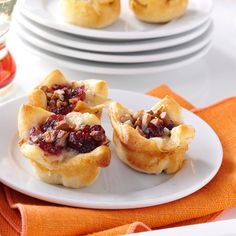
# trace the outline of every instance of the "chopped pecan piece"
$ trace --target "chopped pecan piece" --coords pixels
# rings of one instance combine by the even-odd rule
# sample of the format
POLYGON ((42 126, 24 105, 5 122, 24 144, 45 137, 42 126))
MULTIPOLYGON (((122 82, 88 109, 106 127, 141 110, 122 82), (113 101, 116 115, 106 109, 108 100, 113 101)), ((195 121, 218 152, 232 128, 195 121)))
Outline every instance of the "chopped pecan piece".
POLYGON ((56 145, 58 146, 65 147, 66 145, 66 141, 69 134, 69 132, 62 130, 60 130, 57 135, 56 140, 56 145))
POLYGON ((58 122, 56 126, 55 125, 54 129, 59 130, 61 130, 70 131, 71 129, 70 125, 64 120, 63 120, 59 122, 58 122))
POLYGON ((56 134, 54 130, 50 130, 52 131, 46 131, 43 135, 42 133, 42 138, 45 142, 49 143, 53 143, 54 142, 56 138, 56 134))
POLYGON ((65 91, 61 89, 57 89, 59 90, 55 90, 54 93, 58 95, 58 96, 66 94, 65 93, 65 91))
POLYGON ((150 110, 146 112, 148 113, 148 114, 152 116, 154 115, 154 112, 151 110, 150 110))
POLYGON ((165 135, 169 136, 170 134, 170 130, 169 129, 165 127, 163 130, 164 134, 165 135))
POLYGON ((48 92, 47 94, 46 92, 46 96, 50 98, 53 96, 53 93, 48 92))
POLYGON ((162 112, 160 115, 160 117, 163 121, 167 115, 167 113, 166 112, 162 112))
POLYGON ((157 127, 161 125, 163 125, 164 121, 163 123, 163 120, 160 119, 156 117, 149 122, 157 127))
POLYGON ((142 117, 142 116, 144 113, 144 111, 142 110, 134 113, 132 114, 134 115, 132 115, 134 119, 138 119, 138 118, 142 117))
POLYGON ((148 127, 152 118, 152 116, 150 114, 146 113, 144 113, 142 117, 142 129, 144 129, 148 127))
POLYGON ((138 117, 134 124, 135 128, 136 126, 141 127, 142 125, 142 118, 140 117, 138 117))
POLYGON ((154 112, 154 116, 159 117, 162 112, 164 108, 162 105, 159 109, 154 112))

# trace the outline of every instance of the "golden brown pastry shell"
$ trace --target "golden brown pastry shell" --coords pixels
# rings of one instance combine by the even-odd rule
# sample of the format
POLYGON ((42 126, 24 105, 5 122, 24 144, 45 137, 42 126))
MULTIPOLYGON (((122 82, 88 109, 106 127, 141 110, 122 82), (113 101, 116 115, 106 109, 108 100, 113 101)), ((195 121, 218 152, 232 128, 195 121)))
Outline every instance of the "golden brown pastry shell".
POLYGON ((101 28, 106 27, 112 24, 116 21, 120 14, 120 0, 90 0, 86 1, 82 0, 60 0, 61 8, 61 12, 66 22, 84 27, 89 28, 101 28))
POLYGON ((86 97, 85 101, 78 101, 75 106, 74 111, 81 112, 81 113, 88 112, 94 114, 99 118, 101 117, 102 113, 102 109, 104 108, 104 104, 107 100, 108 92, 108 87, 106 82, 102 80, 90 80, 72 81, 70 82, 66 80, 64 76, 59 70, 55 70, 50 73, 41 83, 28 94, 29 104, 34 105, 32 106, 40 107, 47 110, 47 98, 44 92, 41 88, 44 86, 50 87, 55 84, 64 85, 69 85, 73 87, 76 87, 84 85, 86 89, 86 97))
POLYGON ((180 17, 185 14, 188 4, 188 0, 129 0, 129 4, 131 9, 137 18, 143 21, 153 23, 164 23, 180 17))
MULTIPOLYGON (((20 139, 20 150, 22 154, 30 160, 36 171, 39 177, 44 181, 48 183, 55 184, 61 184, 67 187, 78 188, 92 184, 96 179, 100 173, 100 169, 108 166, 110 162, 111 157, 111 153, 109 147, 105 145, 100 146, 88 153, 80 154, 76 154, 74 153, 69 155, 68 153, 64 152, 60 158, 56 156, 50 155, 45 155, 44 151, 40 147, 36 145, 30 144, 27 141, 29 137, 29 132, 32 127, 40 124, 46 121, 46 120, 52 113, 38 107, 34 107, 30 105, 22 105, 19 112, 18 119, 18 127, 20 139)), ((93 115, 95 120, 99 119, 93 115)))
POLYGON ((121 122, 122 117, 132 113, 126 108, 116 102, 111 103, 109 107, 109 114, 112 126, 114 130, 113 139, 114 144, 118 157, 125 163, 132 168, 141 172, 152 174, 157 174, 163 171, 169 174, 177 172, 183 165, 185 158, 186 151, 188 150, 188 146, 191 142, 195 134, 194 128, 188 125, 182 124, 181 109, 179 105, 172 99, 170 97, 166 97, 153 107, 152 110, 154 111, 162 107, 168 114, 170 118, 174 121, 177 126, 171 130, 171 137, 159 138, 154 138, 148 139, 138 133, 139 132, 129 125, 121 122))

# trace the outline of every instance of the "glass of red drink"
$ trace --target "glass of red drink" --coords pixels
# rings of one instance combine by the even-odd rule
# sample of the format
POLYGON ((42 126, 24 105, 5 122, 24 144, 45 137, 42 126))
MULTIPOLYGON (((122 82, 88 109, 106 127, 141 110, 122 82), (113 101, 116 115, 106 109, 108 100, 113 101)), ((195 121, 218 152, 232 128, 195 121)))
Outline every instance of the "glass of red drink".
POLYGON ((9 87, 14 78, 16 70, 16 65, 14 60, 6 46, 5 42, 6 40, 6 35, 9 28, 12 13, 16 0, 0 0, 0 91, 3 91, 3 88, 9 87))
POLYGON ((5 39, 6 33, 2 33, 4 34, 0 35, 0 90, 5 87, 10 85, 14 78, 16 70, 16 65, 14 60, 7 48, 5 44, 5 39))

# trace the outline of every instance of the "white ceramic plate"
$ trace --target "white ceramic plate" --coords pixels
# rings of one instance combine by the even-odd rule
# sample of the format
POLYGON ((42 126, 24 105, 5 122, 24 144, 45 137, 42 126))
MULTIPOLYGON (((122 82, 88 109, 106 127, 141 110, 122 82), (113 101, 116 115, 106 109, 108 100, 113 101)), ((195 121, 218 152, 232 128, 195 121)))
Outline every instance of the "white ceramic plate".
POLYGON ((20 47, 24 46, 27 50, 41 58, 43 58, 53 63, 57 66, 60 66, 64 68, 68 68, 73 70, 82 71, 90 73, 102 74, 119 75, 147 74, 161 72, 170 70, 182 67, 192 63, 197 60, 203 57, 209 50, 211 46, 211 43, 207 45, 202 49, 190 55, 174 59, 158 62, 143 63, 133 64, 123 64, 101 63, 77 59, 60 55, 55 53, 52 53, 44 49, 41 49, 35 46, 21 38, 16 35, 13 28, 10 33, 12 36, 18 39, 14 41, 14 46, 20 47))
POLYGON ((60 45, 69 47, 79 49, 96 52, 122 53, 133 52, 137 52, 153 50, 161 49, 178 45, 188 42, 196 38, 204 33, 210 26, 212 20, 208 20, 201 25, 194 29, 181 34, 154 39, 124 42, 120 43, 115 41, 106 41, 92 40, 88 38, 84 38, 79 36, 65 33, 46 27, 30 20, 19 13, 15 15, 15 18, 19 24, 23 26, 33 33, 47 40, 60 45))
POLYGON ((129 8, 128 4, 128 0, 121 0, 122 9, 119 20, 114 24, 106 28, 97 30, 95 29, 89 29, 80 27, 70 24, 64 22, 60 13, 59 0, 41 0, 35 1, 29 0, 25 0, 21 8, 21 13, 34 21, 44 26, 72 34, 81 35, 87 37, 104 39, 115 40, 128 40, 147 39, 168 36, 188 31, 200 25, 209 18, 213 4, 212 0, 189 0, 189 6, 185 15, 178 19, 165 24, 150 24, 144 23, 136 19, 129 8))
MULTIPOLYGON (((192 113, 183 109, 183 115, 186 123, 194 126, 196 130, 196 135, 187 153, 187 160, 184 166, 177 174, 173 175, 159 174, 161 175, 148 175, 137 172, 128 167, 118 159, 111 144, 112 154, 112 158, 111 165, 102 171, 96 182, 92 186, 76 190, 54 185, 47 184, 39 180, 33 172, 28 159, 24 158, 19 151, 17 143, 17 113, 20 105, 26 101, 26 97, 12 101, 0 107, 1 112, 0 121, 0 128, 1 132, 0 141, 0 181, 16 190, 31 196, 44 200, 60 204, 78 207, 105 209, 121 209, 145 207, 165 203, 179 199, 188 195, 196 191, 208 183, 215 175, 219 169, 222 161, 222 149, 221 144, 217 136, 208 124, 192 113)), ((110 90, 110 97, 135 110, 144 109, 148 109, 156 103, 158 99, 148 96, 121 90, 110 90)), ((108 118, 105 111, 102 118, 102 124, 106 131, 107 136, 111 139, 112 135, 112 129, 108 118)))
POLYGON ((18 24, 15 28, 22 38, 30 43, 36 47, 43 49, 47 49, 47 51, 58 54, 63 56, 67 56, 73 58, 91 61, 97 62, 118 63, 142 63, 159 61, 163 61, 171 59, 177 58, 191 54, 199 50, 205 46, 211 41, 212 35, 212 26, 202 35, 191 41, 181 45, 165 49, 155 50, 144 52, 131 53, 115 54, 96 53, 88 51, 79 50, 61 46, 44 39, 43 38, 32 33, 23 26, 18 24))

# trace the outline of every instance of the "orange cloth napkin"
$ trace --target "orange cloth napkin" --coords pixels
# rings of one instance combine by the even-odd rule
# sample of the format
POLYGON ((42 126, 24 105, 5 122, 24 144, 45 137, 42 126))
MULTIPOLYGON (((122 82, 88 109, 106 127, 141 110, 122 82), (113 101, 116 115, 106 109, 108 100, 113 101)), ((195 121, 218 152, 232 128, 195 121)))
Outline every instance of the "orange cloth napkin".
MULTIPOLYGON (((0 235, 4 236, 7 235, 35 235, 39 236, 44 235, 86 235, 94 233, 93 235, 118 235, 149 230, 149 227, 155 229, 163 227, 205 222, 209 220, 219 212, 225 209, 236 205, 236 125, 235 121, 236 115, 236 97, 233 97, 202 109, 194 109, 195 113, 209 123, 217 133, 222 143, 224 151, 224 156, 222 165, 216 177, 207 185, 200 190, 182 199, 169 203, 157 206, 139 209, 123 210, 99 210, 75 208, 60 206, 28 197, 0 184, 0 235)), ((184 108, 193 109, 193 106, 173 92, 167 86, 163 85, 147 93, 153 96, 162 97, 167 94, 172 95, 184 108)))

